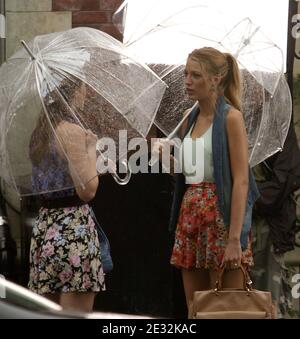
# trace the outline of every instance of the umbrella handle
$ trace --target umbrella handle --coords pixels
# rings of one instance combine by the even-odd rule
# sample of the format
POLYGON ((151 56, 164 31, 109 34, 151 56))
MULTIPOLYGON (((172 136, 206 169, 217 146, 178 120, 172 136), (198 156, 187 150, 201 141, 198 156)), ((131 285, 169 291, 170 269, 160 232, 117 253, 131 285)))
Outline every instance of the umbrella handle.
MULTIPOLYGON (((183 124, 187 119, 193 110, 198 104, 196 101, 188 113, 184 116, 171 133, 167 136, 166 141, 169 141, 174 138, 177 133, 183 124)), ((158 160, 158 157, 156 157, 152 156, 148 164, 150 165, 148 166, 154 166, 158 160)))
POLYGON ((120 185, 126 185, 130 181, 132 172, 131 168, 127 160, 122 160, 122 162, 121 162, 126 168, 126 176, 123 178, 122 178, 114 171, 113 170, 112 175, 115 181, 120 185))
MULTIPOLYGON (((159 158, 158 156, 154 156, 152 155, 150 160, 148 164, 152 167, 153 166, 157 163, 158 160, 159 162, 159 158)), ((173 131, 166 139, 166 141, 170 141, 172 137, 173 133, 173 131)))
MULTIPOLYGON (((111 171, 110 172, 115 181, 120 185, 126 185, 130 181, 132 172, 131 168, 127 160, 125 159, 124 158, 121 162, 121 163, 126 169, 126 174, 124 178, 121 178, 116 171, 117 170, 111 169, 111 171)), ((99 142, 97 142, 96 147, 96 149, 101 158, 105 161, 109 159, 108 158, 102 154, 101 149, 99 142)), ((114 165, 116 165, 115 163, 114 161, 114 165)))

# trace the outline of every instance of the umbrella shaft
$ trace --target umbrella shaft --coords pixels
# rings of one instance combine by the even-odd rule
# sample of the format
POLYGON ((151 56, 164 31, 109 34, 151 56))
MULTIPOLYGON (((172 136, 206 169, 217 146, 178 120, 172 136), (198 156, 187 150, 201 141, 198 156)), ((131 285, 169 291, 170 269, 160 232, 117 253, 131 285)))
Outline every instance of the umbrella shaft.
POLYGON ((34 55, 24 40, 21 40, 21 43, 27 52, 30 56, 32 60, 35 60, 36 59, 34 55))
POLYGON ((170 140, 175 137, 177 133, 181 127, 182 125, 189 116, 190 114, 193 110, 198 104, 198 102, 196 102, 192 107, 189 112, 189 113, 186 114, 182 119, 171 133, 167 136, 167 140, 170 140))

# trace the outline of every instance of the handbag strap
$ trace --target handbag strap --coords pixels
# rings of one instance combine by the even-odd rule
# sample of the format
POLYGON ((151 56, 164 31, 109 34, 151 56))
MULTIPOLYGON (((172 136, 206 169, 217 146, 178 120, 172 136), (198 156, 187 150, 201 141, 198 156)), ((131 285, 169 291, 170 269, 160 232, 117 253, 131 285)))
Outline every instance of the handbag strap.
MULTIPOLYGON (((252 290, 252 282, 248 273, 244 267, 242 266, 244 265, 240 265, 239 269, 242 271, 244 279, 243 283, 244 289, 244 290, 248 292, 252 290)), ((217 280, 216 281, 215 288, 215 292, 222 290, 222 286, 225 269, 225 264, 224 266, 220 268, 217 280)))

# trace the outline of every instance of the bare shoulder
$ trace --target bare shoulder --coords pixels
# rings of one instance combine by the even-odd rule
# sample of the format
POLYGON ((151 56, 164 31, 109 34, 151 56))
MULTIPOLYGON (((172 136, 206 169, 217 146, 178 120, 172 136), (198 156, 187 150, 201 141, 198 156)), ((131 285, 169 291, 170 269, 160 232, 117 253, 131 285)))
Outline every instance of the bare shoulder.
POLYGON ((227 114, 227 120, 228 122, 232 122, 243 121, 243 116, 242 112, 241 112, 238 110, 232 107, 233 108, 230 108, 227 114))
POLYGON ((58 146, 62 143, 63 146, 70 150, 76 147, 76 149, 85 145, 86 135, 86 131, 80 126, 74 123, 69 122, 65 121, 61 121, 58 125, 55 130, 56 135, 59 141, 58 146))
POLYGON ((60 135, 63 135, 73 133, 84 133, 84 129, 78 125, 77 124, 66 121, 61 121, 56 128, 56 132, 60 135))
POLYGON ((226 121, 227 128, 242 127, 244 126, 244 121, 243 114, 238 110, 234 108, 230 108, 227 114, 226 121))

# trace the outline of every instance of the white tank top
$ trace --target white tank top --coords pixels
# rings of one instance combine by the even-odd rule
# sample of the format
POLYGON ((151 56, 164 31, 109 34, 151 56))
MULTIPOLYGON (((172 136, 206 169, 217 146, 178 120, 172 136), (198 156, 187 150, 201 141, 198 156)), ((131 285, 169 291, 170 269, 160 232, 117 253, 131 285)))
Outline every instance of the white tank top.
POLYGON ((183 173, 185 176, 185 180, 186 184, 197 184, 203 182, 214 182, 213 169, 212 146, 212 123, 208 130, 200 137, 193 140, 191 136, 191 132, 194 125, 191 128, 184 139, 180 148, 180 159, 183 173))

